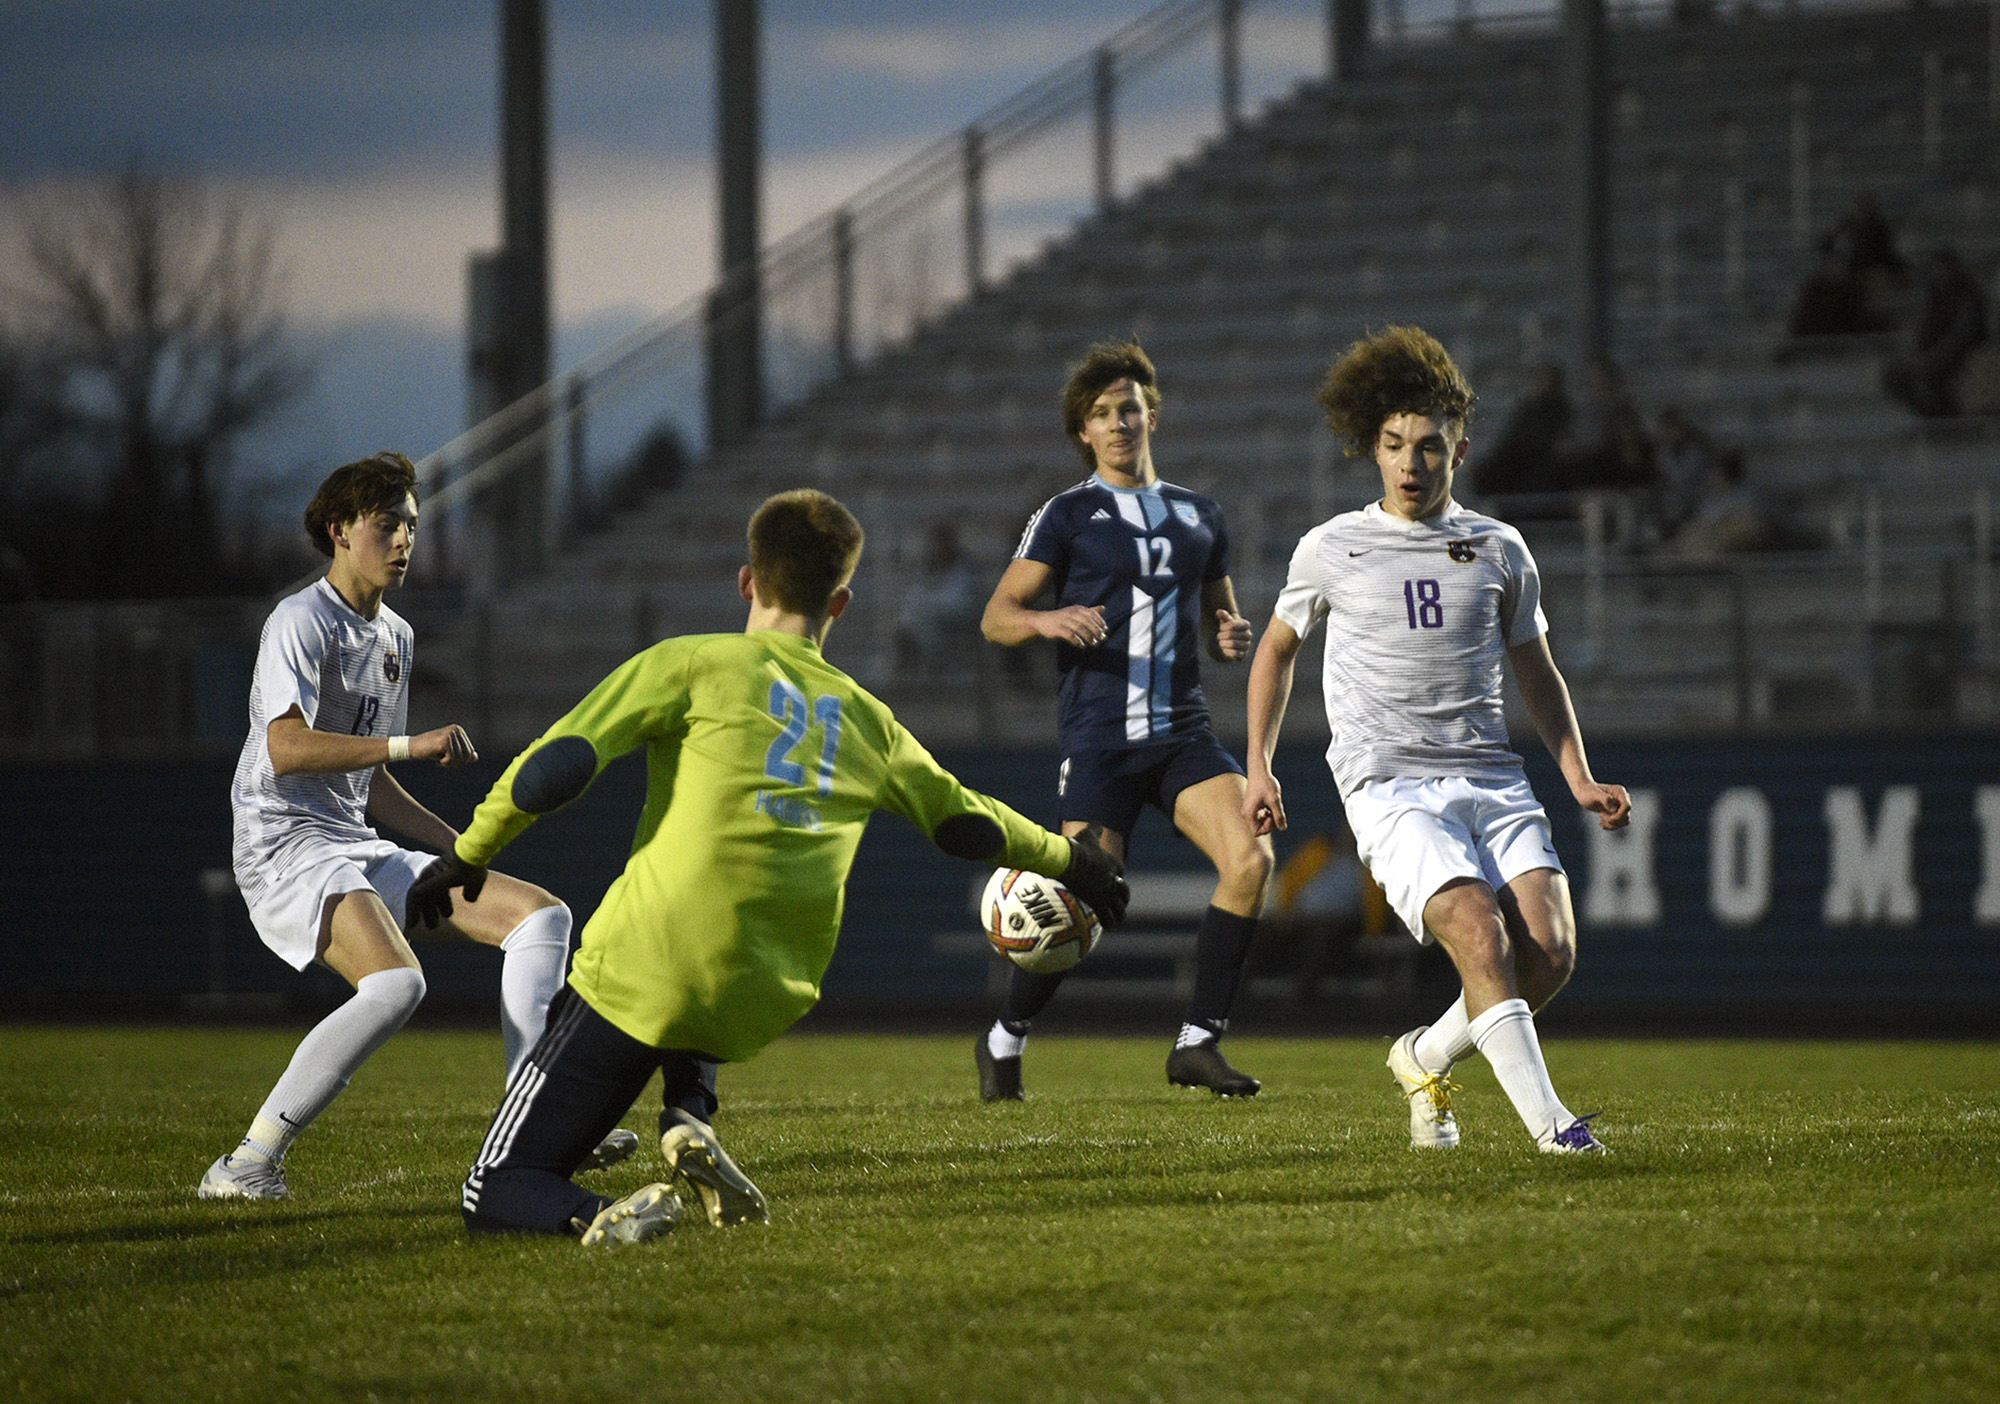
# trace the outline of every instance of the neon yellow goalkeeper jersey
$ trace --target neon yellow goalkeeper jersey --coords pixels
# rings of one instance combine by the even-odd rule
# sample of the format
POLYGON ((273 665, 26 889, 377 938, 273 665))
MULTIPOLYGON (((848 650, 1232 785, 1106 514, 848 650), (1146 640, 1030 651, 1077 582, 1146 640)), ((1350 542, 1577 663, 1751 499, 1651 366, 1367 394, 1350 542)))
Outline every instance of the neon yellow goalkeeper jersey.
POLYGON ((1059 876, 1070 860, 1068 842, 946 773, 882 703, 825 660, 813 641, 781 631, 670 638, 624 663, 510 765, 477 810, 455 849, 467 863, 486 865, 542 811, 574 797, 611 761, 642 744, 648 748, 648 794, 627 865, 585 927, 569 983, 604 1018, 642 1043, 733 1060, 750 1057, 815 1005, 840 926, 845 883, 865 825, 878 807, 900 814, 929 835, 958 815, 982 815, 999 826, 1005 846, 991 861, 1059 876))

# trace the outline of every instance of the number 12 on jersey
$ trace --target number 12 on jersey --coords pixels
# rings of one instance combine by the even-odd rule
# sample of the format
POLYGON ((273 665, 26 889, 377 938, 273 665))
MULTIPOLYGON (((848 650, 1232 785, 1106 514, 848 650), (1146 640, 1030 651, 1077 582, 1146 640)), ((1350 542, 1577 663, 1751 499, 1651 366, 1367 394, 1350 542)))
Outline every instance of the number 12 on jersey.
POLYGON ((1403 588, 1409 628, 1441 629, 1444 622, 1441 600, 1441 585, 1437 579, 1405 580, 1403 588))

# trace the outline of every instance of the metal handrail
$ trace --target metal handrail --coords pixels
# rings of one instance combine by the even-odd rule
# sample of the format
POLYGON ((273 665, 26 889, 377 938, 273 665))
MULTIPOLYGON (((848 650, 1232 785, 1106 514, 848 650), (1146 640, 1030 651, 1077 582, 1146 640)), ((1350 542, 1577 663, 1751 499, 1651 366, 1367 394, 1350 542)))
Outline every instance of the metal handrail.
MULTIPOLYGON (((1094 103, 1105 64, 1118 77, 1131 78, 1159 64, 1241 10, 1240 0, 1169 0, 982 114, 965 127, 935 141, 843 202, 759 251, 754 265, 765 301, 795 289, 829 265, 840 242, 888 229, 965 178, 967 137, 976 137, 986 161, 997 159, 1094 103)), ((427 484, 462 464, 465 471, 427 491, 429 507, 453 507, 487 490, 547 450, 580 410, 573 386, 599 398, 626 382, 674 341, 702 335, 717 291, 731 282, 726 277, 505 406, 422 458, 417 465, 427 484)), ((1387 27, 1379 10, 1372 42, 1381 45, 1420 45, 1488 31, 1510 32, 1560 19, 1560 6, 1483 14, 1477 0, 1461 0, 1460 13, 1448 21, 1387 27)), ((1672 8, 1659 0, 1610 4, 1608 19, 1618 25, 1659 23, 1672 8)), ((1897 0, 1796 0, 1798 10, 1879 12, 1896 7, 1897 0)), ((1845 113, 1831 124, 1843 132, 1862 128, 1867 118, 1845 113)), ((1751 11, 1747 5, 1716 19, 1728 23, 1751 11)), ((723 318, 746 313, 726 306, 723 318)))
MULTIPOLYGON (((713 288, 690 298, 596 353, 572 369, 521 396, 418 460, 417 468, 426 482, 481 453, 482 445, 502 445, 460 475, 426 493, 431 508, 451 507, 488 489, 548 447, 574 412, 563 403, 567 387, 580 380, 596 393, 628 374, 658 347, 703 327, 713 288)), ((1171 0, 1117 30, 1097 48, 1070 61, 975 119, 968 128, 983 134, 989 156, 1002 154, 1089 105, 1101 55, 1126 77, 1146 70, 1206 33, 1235 0, 1171 0)), ((964 136, 957 132, 938 140, 863 187, 847 201, 759 251, 756 262, 760 286, 766 298, 794 287, 824 263, 839 223, 855 235, 882 228, 952 185, 961 176, 964 136)))

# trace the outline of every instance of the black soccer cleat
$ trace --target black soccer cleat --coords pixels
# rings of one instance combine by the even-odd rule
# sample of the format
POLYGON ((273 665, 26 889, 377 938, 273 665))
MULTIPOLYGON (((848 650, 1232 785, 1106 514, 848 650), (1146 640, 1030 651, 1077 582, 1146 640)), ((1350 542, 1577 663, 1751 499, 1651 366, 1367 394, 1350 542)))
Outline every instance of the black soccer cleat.
POLYGON ((990 1051, 987 1034, 982 1032, 975 1043, 975 1061, 979 1072, 981 1100, 988 1103, 1005 1100, 1024 1101, 1025 1097, 1022 1082, 1021 1057, 997 1058, 990 1051))
POLYGON ((1175 1085, 1192 1088, 1205 1088, 1221 1097, 1248 1097, 1257 1095, 1262 1083, 1231 1066, 1220 1052, 1218 1041, 1211 1041, 1174 1049, 1167 1058, 1166 1071, 1169 1082, 1175 1085))

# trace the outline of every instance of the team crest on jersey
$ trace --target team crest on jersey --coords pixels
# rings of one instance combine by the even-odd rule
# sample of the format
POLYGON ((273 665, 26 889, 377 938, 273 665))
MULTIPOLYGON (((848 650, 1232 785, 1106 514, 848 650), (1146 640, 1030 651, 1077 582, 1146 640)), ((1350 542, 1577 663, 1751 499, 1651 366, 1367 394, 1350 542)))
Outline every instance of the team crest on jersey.
POLYGON ((1473 541, 1452 541, 1447 544, 1448 556, 1452 561, 1462 563, 1469 563, 1477 559, 1473 541))
POLYGON ((399 656, 395 651, 386 651, 383 660, 383 671, 386 678, 391 684, 397 683, 401 677, 402 667, 399 656))
POLYGON ((1175 516, 1185 525, 1191 528, 1199 527, 1199 515, 1195 504, 1188 502, 1175 500, 1171 505, 1175 516))

